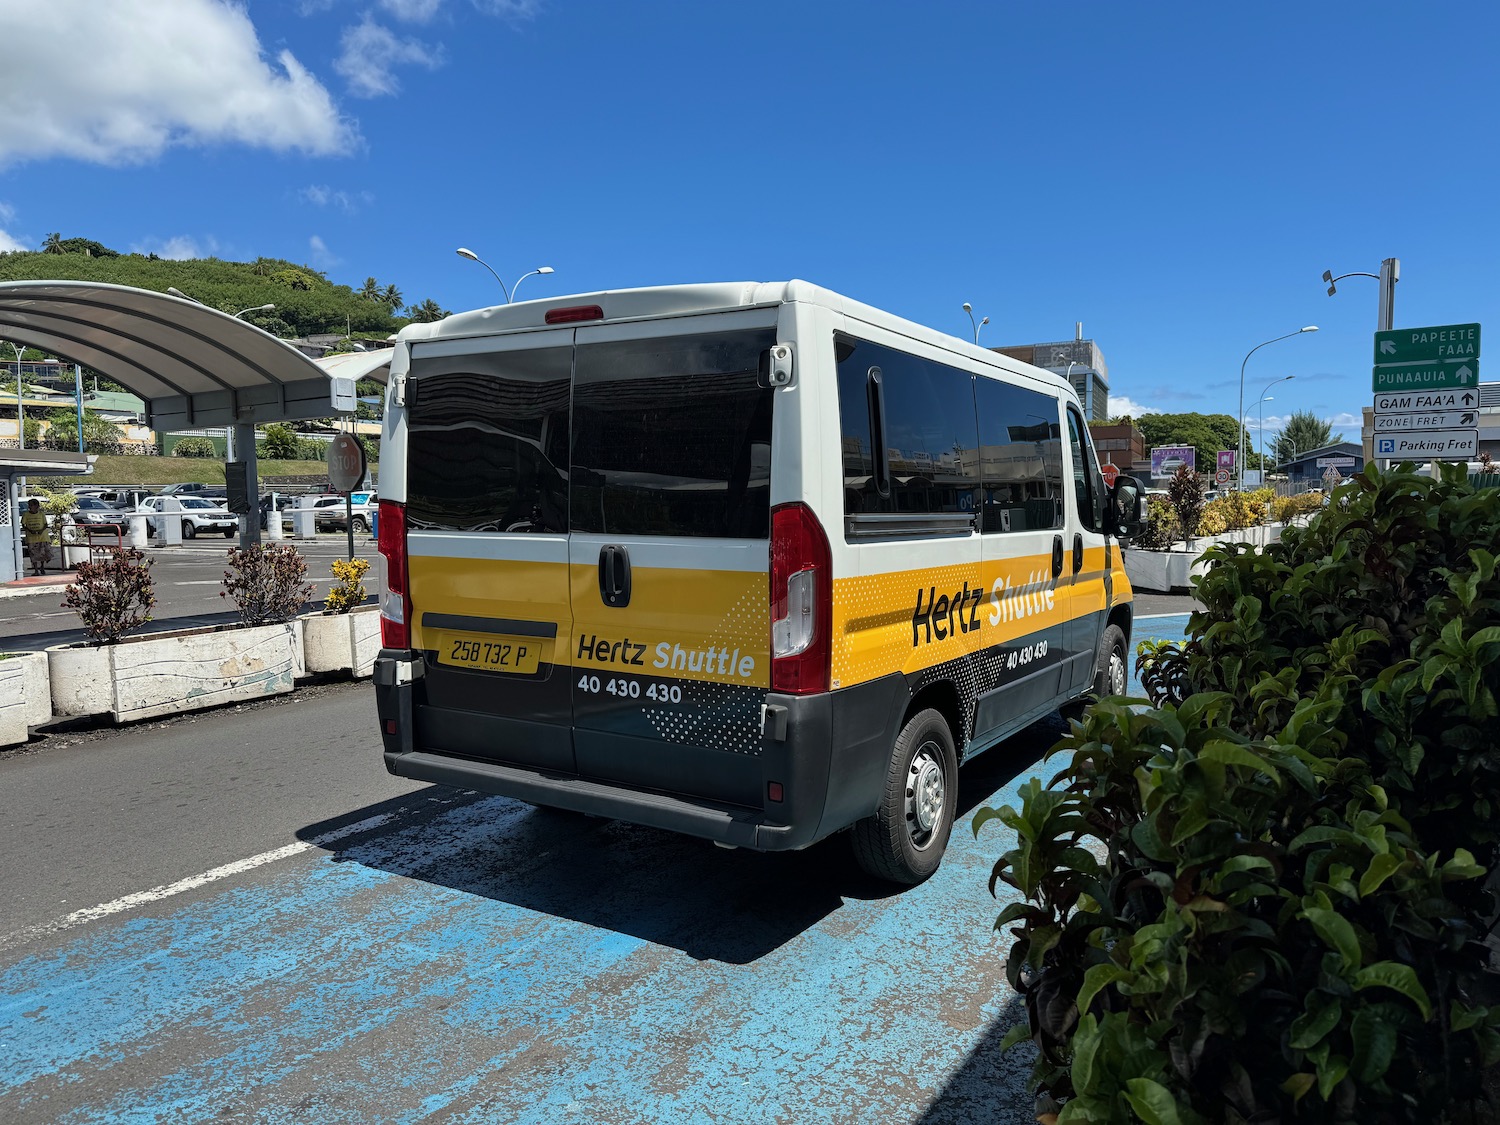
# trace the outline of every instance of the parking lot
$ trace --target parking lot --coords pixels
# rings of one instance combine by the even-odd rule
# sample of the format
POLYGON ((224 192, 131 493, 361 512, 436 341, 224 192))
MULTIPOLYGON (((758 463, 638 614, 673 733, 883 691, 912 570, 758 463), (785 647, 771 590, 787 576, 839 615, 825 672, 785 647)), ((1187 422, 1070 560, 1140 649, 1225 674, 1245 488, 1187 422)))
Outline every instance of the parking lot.
MULTIPOLYGON (((840 837, 795 854, 730 852, 684 837, 391 778, 382 769, 368 684, 313 688, 275 701, 121 730, 69 736, 0 759, 0 827, 9 860, 0 872, 0 898, 13 906, 0 937, 0 1120, 30 1122, 227 1120, 613 1122, 1031 1122, 1025 1051, 1000 1056, 998 1041, 1022 1017, 1003 978, 1005 939, 990 928, 1000 905, 986 891, 991 865, 1009 843, 996 823, 975 840, 966 821, 977 806, 1009 802, 1063 728, 1055 717, 982 756, 961 771, 961 818, 944 865, 930 882, 898 894, 858 873, 840 837)), ((1143 619, 1136 636, 1181 636, 1186 616, 1143 619)))

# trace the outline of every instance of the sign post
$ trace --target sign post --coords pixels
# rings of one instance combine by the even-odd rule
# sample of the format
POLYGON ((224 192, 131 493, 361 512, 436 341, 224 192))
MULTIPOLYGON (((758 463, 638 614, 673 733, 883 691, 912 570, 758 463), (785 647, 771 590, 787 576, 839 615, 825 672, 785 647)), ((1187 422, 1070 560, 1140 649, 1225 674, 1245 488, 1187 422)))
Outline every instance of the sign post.
POLYGON ((346 511, 346 529, 348 557, 352 560, 354 556, 354 547, 352 513, 352 492, 364 477, 367 466, 363 448, 353 435, 348 433, 338 433, 330 443, 327 455, 327 466, 329 483, 332 490, 344 494, 346 511))
POLYGON ((1477 417, 1481 324, 1469 323, 1394 330, 1389 328, 1374 333, 1374 366, 1372 371, 1374 445, 1376 458, 1388 464, 1392 460, 1467 460, 1477 456, 1477 417))

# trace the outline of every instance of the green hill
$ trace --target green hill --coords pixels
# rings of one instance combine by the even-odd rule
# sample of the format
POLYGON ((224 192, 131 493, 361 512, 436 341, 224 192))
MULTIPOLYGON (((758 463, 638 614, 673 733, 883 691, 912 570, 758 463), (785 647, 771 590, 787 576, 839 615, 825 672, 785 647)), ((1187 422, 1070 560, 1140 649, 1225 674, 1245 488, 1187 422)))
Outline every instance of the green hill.
POLYGON ((121 254, 88 239, 61 239, 54 236, 47 241, 51 251, 0 253, 0 282, 20 280, 79 280, 131 286, 163 292, 172 287, 203 303, 229 313, 269 303, 276 305, 274 312, 247 315, 246 320, 283 337, 349 331, 381 338, 408 322, 393 313, 401 307, 402 295, 395 285, 380 286, 372 277, 360 291, 330 282, 320 271, 285 260, 262 258, 247 264, 216 259, 164 260, 153 255, 121 254))

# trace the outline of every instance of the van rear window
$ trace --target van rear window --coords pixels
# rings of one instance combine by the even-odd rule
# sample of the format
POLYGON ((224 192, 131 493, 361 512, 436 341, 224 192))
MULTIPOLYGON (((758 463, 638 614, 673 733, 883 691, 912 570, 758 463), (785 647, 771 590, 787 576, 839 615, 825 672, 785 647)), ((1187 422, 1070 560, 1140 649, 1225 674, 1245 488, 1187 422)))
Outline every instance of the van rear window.
POLYGON ((407 520, 412 528, 441 530, 562 533, 567 531, 570 347, 414 359, 408 396, 407 520))
POLYGON ((572 531, 611 534, 767 539, 770 525, 769 486, 773 391, 756 385, 760 354, 775 343, 775 331, 764 329, 582 345, 576 349, 570 510, 572 531))

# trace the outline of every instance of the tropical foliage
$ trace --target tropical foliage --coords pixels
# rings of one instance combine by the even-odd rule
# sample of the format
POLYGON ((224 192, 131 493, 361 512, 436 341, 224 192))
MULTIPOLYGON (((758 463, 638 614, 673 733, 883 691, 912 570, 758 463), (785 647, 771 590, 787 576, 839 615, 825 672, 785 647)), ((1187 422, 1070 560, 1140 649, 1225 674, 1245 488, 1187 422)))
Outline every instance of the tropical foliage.
POLYGON ((227 552, 228 566, 222 577, 220 596, 235 601, 244 625, 251 626, 289 621, 299 613, 304 603, 312 594, 314 587, 306 581, 306 561, 293 545, 287 544, 257 544, 243 549, 233 548, 227 552))
POLYGON ((1291 460, 1299 454, 1303 454, 1343 441, 1343 433, 1334 434, 1330 423, 1322 420, 1310 411, 1296 411, 1289 416, 1282 430, 1273 441, 1270 454, 1277 465, 1291 460))
POLYGON ((139 550, 117 548, 107 552, 101 560, 78 563, 75 580, 64 592, 63 607, 77 613, 91 642, 96 645, 117 643, 127 633, 152 620, 152 610, 156 601, 150 563, 139 550))
POLYGON ((1367 469, 1336 492, 1328 508, 1262 552, 1235 546, 1212 549, 1186 643, 1145 646, 1138 666, 1153 707, 1102 701, 1055 748, 1065 765, 1046 787, 1034 779, 1022 788, 1020 807, 980 810, 975 828, 997 818, 1017 834, 992 878, 1018 891, 995 925, 1014 928, 1007 973, 1026 1000, 1029 1021, 1009 1038, 1037 1042, 1034 1078, 1045 1096, 1040 1120, 1058 1122, 1472 1122, 1485 1071, 1500 1059, 1500 1008, 1486 1006, 1484 938, 1495 909, 1483 879, 1500 854, 1500 758, 1494 731, 1500 708, 1500 490, 1473 487, 1457 465, 1437 481, 1416 472, 1367 469))

